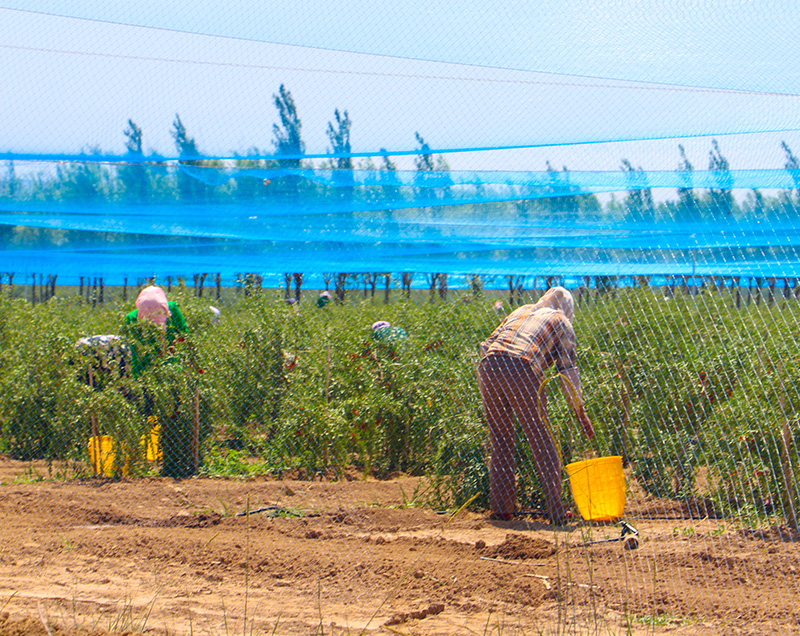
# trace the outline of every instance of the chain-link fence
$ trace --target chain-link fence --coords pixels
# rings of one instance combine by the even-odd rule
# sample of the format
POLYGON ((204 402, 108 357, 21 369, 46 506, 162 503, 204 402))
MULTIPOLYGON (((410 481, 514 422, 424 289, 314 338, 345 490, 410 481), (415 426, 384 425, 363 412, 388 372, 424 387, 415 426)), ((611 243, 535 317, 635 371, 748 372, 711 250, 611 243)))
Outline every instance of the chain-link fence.
POLYGON ((1 8, 0 259, 0 635, 89 631, 230 634, 530 634, 789 633, 797 631, 800 256, 797 85, 787 48, 797 13, 743 2, 711 6, 557 6, 553 3, 358 3, 253 3, 246 11, 175 1, 153 9, 149 4, 82 2, 62 11, 31 2, 1 8))
MULTIPOLYGON (((589 440, 549 368, 539 395, 546 402, 562 465, 595 457, 621 456, 626 485, 620 510, 601 521, 582 521, 564 473, 563 498, 575 516, 550 522, 536 448, 527 443, 523 418, 516 412, 516 505, 508 518, 492 521, 489 506, 491 449, 476 373, 482 343, 512 311, 538 300, 546 289, 495 290, 480 286, 403 292, 401 276, 391 275, 388 298, 348 275, 341 297, 314 289, 285 291, 253 287, 224 287, 210 299, 179 283, 168 292, 172 312, 165 330, 135 316, 133 293, 124 301, 118 288, 107 289, 103 304, 89 302, 75 289, 62 289, 45 302, 30 303, 24 288, 6 286, 2 300, 2 444, 8 502, 28 501, 23 511, 46 516, 63 543, 55 561, 66 563, 106 554, 111 574, 121 554, 92 539, 92 528, 123 529, 114 542, 175 567, 163 546, 188 542, 173 555, 189 568, 158 584, 166 597, 193 586, 192 575, 241 597, 243 581, 256 585, 249 619, 264 628, 281 623, 274 604, 289 584, 293 603, 319 605, 328 631, 343 611, 334 598, 351 609, 350 633, 405 623, 436 633, 475 627, 477 617, 502 633, 540 629, 604 629, 726 624, 736 610, 769 629, 795 622, 793 565, 797 520, 796 334, 800 309, 796 287, 769 284, 750 288, 718 277, 670 280, 588 278, 572 289, 582 388, 595 436, 589 440), (198 542, 213 541, 212 529, 234 543, 211 559, 198 542), (776 591, 770 603, 746 590, 755 578, 776 591), (297 551, 304 544, 294 570, 274 563, 276 553, 297 551)), ((287 634, 314 623, 310 613, 284 607, 287 634)), ((167 627, 184 629, 193 612, 211 628, 220 622, 186 606, 167 627)), ((27 534, 47 536, 26 513, 11 524, 27 534)), ((231 621, 247 620, 246 597, 230 601, 231 621)), ((49 553, 52 536, 19 547, 27 553, 49 553)), ((128 627, 143 617, 146 604, 131 602, 128 627)), ((608 477, 598 476, 588 486, 601 490, 608 477)))

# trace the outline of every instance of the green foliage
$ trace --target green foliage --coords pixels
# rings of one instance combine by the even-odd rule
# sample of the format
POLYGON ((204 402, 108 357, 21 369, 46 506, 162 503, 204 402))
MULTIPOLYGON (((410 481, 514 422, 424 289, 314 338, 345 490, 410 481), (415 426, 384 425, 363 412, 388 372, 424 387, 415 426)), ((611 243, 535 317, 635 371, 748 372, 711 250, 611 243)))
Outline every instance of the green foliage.
MULTIPOLYGON (((88 463, 87 441, 94 421, 100 433, 115 438, 117 475, 150 474, 140 441, 158 421, 164 454, 161 473, 179 478, 193 472, 196 452, 204 475, 336 477, 352 471, 379 477, 401 472, 425 476, 418 500, 439 508, 456 508, 478 495, 472 506, 487 506, 488 484, 486 433, 475 377, 476 346, 499 322, 491 294, 448 303, 401 301, 386 306, 360 297, 320 309, 309 295, 292 307, 276 292, 256 292, 223 302, 223 320, 213 325, 207 302, 181 289, 170 294, 183 309, 191 332, 169 345, 142 325, 123 333, 153 361, 135 380, 112 366, 95 366, 93 387, 86 382, 87 364, 96 364, 73 346, 80 336, 119 332, 128 305, 91 306, 55 298, 37 305, 0 298, 0 450, 15 458, 88 463), (399 348, 373 339, 369 325, 385 319, 408 335, 399 348), (196 449, 193 437, 194 421, 200 421, 196 449)), ((719 512, 755 520, 783 514, 790 495, 785 466, 797 468, 800 427, 796 426, 800 404, 800 308, 794 298, 735 306, 731 295, 708 289, 696 296, 679 292, 667 298, 650 288, 613 290, 611 286, 579 304, 576 319, 584 393, 597 433, 597 443, 586 442, 553 381, 547 384, 551 417, 565 463, 596 449, 602 454, 621 454, 641 487, 653 496, 688 500, 708 497, 719 512)), ((520 507, 539 506, 542 498, 527 447, 520 436, 517 456, 520 507)))

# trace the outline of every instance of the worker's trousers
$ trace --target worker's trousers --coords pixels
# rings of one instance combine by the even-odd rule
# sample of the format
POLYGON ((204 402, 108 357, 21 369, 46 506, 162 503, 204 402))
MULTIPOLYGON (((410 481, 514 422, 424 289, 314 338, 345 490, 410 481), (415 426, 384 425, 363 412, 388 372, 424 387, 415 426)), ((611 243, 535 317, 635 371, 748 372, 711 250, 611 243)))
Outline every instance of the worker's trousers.
POLYGON ((540 390, 543 380, 541 374, 527 361, 512 356, 492 355, 482 360, 478 368, 478 378, 485 416, 488 426, 491 448, 490 471, 490 505, 494 517, 500 519, 511 519, 515 504, 515 417, 528 441, 543 493, 548 516, 552 521, 564 521, 566 509, 561 499, 562 484, 561 475, 562 466, 557 447, 550 428, 544 395, 540 390))

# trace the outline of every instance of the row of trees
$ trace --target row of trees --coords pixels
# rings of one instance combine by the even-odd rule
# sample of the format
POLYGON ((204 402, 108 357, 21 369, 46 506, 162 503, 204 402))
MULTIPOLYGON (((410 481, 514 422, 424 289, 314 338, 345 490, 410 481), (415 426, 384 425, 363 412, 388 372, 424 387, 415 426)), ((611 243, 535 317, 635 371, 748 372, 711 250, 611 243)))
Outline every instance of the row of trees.
MULTIPOLYGON (((0 181, 0 196, 15 199, 70 200, 84 201, 98 199, 137 202, 176 200, 187 201, 242 200, 316 194, 325 197, 365 197, 364 192, 356 194, 344 188, 325 188, 291 176, 284 177, 271 183, 265 180, 244 178, 208 183, 191 172, 193 168, 228 168, 221 161, 204 158, 199 143, 189 132, 180 115, 176 113, 171 132, 182 170, 163 163, 153 152, 145 153, 143 129, 130 119, 124 131, 127 163, 112 167, 92 162, 59 163, 54 174, 41 173, 25 180, 18 176, 13 162, 8 162, 4 176, 0 181)), ((785 157, 785 168, 791 172, 798 188, 786 191, 775 200, 768 200, 756 189, 742 202, 738 202, 727 183, 731 183, 729 162, 716 140, 712 140, 707 169, 718 174, 721 187, 699 192, 691 187, 677 188, 677 200, 656 203, 644 170, 623 157, 619 169, 628 175, 629 188, 624 198, 613 197, 606 207, 609 213, 627 213, 650 217, 680 215, 693 218, 707 214, 736 214, 741 206, 757 211, 795 206, 800 195, 800 161, 785 141, 780 145, 785 157)), ((272 97, 280 121, 272 126, 274 155, 285 159, 267 160, 258 158, 266 154, 254 146, 234 162, 237 168, 316 168, 342 170, 340 185, 352 184, 352 169, 396 171, 398 167, 384 149, 378 163, 371 157, 359 159, 358 165, 350 155, 352 121, 347 110, 336 109, 326 130, 333 158, 315 163, 303 158, 306 148, 297 107, 290 91, 283 84, 272 97)), ((546 168, 553 176, 552 198, 528 198, 532 189, 519 186, 520 201, 515 211, 525 213, 598 213, 603 207, 599 199, 591 194, 563 195, 565 183, 569 184, 569 171, 566 166, 559 171, 547 161, 546 168)), ((416 132, 417 152, 414 161, 421 185, 430 174, 448 172, 449 166, 442 155, 434 155, 425 139, 416 132)), ((452 195, 446 184, 432 192, 415 192, 423 204, 452 195)), ((677 172, 688 174, 696 169, 680 144, 677 172)), ((477 186, 465 198, 480 200, 490 186, 477 186)), ((398 197, 397 187, 386 185, 381 193, 385 198, 398 197)), ((102 155, 101 149, 95 148, 89 154, 102 155)))

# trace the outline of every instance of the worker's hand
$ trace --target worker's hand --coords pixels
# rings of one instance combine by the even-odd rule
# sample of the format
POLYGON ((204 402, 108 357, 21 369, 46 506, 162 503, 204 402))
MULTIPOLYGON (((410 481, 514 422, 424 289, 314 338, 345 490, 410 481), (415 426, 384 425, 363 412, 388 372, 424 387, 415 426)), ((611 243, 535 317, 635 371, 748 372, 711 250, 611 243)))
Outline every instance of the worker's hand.
POLYGON ((595 434, 592 422, 582 409, 578 417, 584 433, 589 440, 594 439, 595 434))

